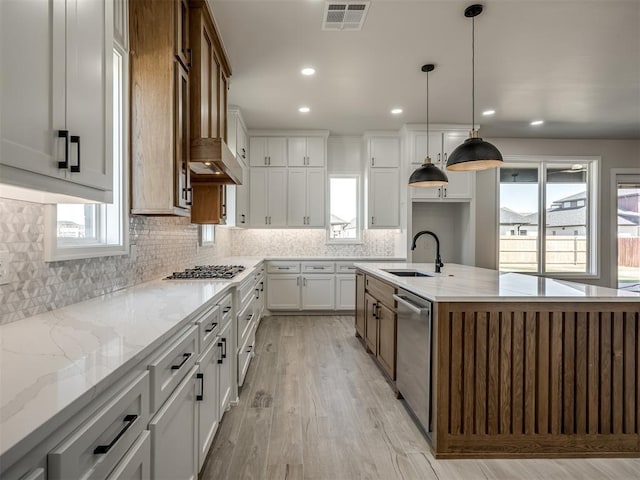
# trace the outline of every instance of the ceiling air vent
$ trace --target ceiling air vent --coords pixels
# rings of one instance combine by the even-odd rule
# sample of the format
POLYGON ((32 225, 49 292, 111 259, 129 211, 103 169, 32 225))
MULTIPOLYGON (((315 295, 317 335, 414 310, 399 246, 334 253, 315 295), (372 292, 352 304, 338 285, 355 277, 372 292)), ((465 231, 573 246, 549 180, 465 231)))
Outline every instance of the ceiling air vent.
POLYGON ((370 2, 366 1, 341 2, 327 1, 325 7, 322 26, 322 30, 361 30, 369 8, 370 2))

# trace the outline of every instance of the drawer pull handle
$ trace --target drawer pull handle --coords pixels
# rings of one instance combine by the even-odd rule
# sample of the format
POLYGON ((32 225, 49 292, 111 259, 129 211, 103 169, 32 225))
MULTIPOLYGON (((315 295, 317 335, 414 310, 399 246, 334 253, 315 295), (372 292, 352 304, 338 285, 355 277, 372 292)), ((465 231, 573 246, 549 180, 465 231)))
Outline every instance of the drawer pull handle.
POLYGON ((264 290, 264 283, 262 280, 260 283, 260 292, 263 292, 264 290))
POLYGON ((312 269, 315 270, 324 270, 325 268, 326 267, 318 266, 313 266, 312 269))
POLYGON ((211 332, 217 327, 218 323, 216 322, 212 322, 209 327, 210 328, 205 329, 206 334, 207 333, 211 332))
POLYGON ((135 422, 139 415, 134 414, 130 414, 125 416, 124 421, 125 425, 124 426, 113 440, 107 445, 99 445, 95 448, 93 452, 95 455, 100 454, 107 454, 110 450, 117 442, 135 422))
POLYGON ((220 342, 219 341, 218 346, 221 350, 221 357, 222 358, 218 359, 218 364, 222 364, 224 359, 226 359, 226 338, 222 338, 220 342))
POLYGON ((204 374, 199 372, 196 376, 197 379, 200 380, 201 386, 200 394, 196 396, 196 401, 203 401, 204 397, 204 374))
POLYGON ((76 136, 72 135, 71 137, 70 135, 70 143, 74 143, 77 144, 77 164, 75 165, 70 166, 70 171, 76 173, 80 172, 81 164, 81 159, 80 140, 80 136, 76 136))
POLYGON ((58 138, 63 138, 65 141, 65 158, 64 162, 58 162, 58 169, 67 169, 69 164, 69 130, 58 130, 58 138))
POLYGON ((280 270, 289 270, 290 267, 285 267, 279 266, 281 267, 277 267, 279 271, 280 270))
POLYGON ((192 353, 184 353, 183 355, 183 359, 181 363, 177 365, 172 365, 171 368, 173 370, 179 370, 187 361, 190 357, 191 357, 192 353))
POLYGON ((227 313, 231 310, 231 306, 226 306, 225 308, 224 306, 223 313, 227 313))

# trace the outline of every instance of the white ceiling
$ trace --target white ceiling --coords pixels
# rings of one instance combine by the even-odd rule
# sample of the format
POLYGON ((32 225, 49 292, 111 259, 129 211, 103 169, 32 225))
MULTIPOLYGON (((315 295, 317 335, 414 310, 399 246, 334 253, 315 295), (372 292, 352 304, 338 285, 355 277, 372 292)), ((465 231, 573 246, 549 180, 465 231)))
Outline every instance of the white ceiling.
MULTIPOLYGON (((398 129, 405 123, 424 123, 426 118, 426 75, 419 70, 424 63, 436 63, 436 70, 430 73, 430 123, 471 124, 471 20, 463 16, 464 8, 474 2, 453 0, 373 0, 362 31, 321 31, 324 0, 210 0, 233 69, 229 101, 239 106, 250 129, 327 129, 339 135, 360 134, 366 130, 398 129), (301 76, 300 68, 311 65, 318 70, 314 77, 301 76), (395 118, 389 112, 392 107, 402 107, 405 113, 395 118), (297 110, 302 104, 311 107, 311 113, 301 115, 297 110)), ((485 10, 476 20, 476 113, 483 137, 640 138, 640 0, 485 0, 485 10), (479 115, 487 107, 498 111, 492 118, 479 115), (528 123, 536 119, 545 119, 545 125, 533 128, 528 123)))

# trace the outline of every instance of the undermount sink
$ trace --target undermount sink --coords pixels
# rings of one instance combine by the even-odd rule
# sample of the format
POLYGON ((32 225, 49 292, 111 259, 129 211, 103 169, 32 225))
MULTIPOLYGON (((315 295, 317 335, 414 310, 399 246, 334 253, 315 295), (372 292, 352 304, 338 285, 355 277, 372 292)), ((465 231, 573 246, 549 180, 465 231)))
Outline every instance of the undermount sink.
POLYGON ((388 270, 384 269, 382 270, 393 275, 401 277, 432 277, 433 275, 417 271, 418 270, 388 270))

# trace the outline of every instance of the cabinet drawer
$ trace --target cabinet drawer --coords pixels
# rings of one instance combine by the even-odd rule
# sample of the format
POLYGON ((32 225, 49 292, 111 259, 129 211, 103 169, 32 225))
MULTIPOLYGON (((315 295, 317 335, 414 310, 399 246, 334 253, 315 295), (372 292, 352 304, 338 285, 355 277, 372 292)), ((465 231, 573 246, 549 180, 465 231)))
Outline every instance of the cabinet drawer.
POLYGON ((333 273, 335 270, 334 266, 334 262, 304 262, 300 265, 302 265, 302 273, 333 273))
POLYGON ((203 352, 213 341, 218 331, 219 331, 221 318, 220 311, 220 306, 216 305, 206 312, 195 322, 198 327, 198 351, 203 352))
POLYGON ((86 422, 52 451, 48 455, 48 480, 62 480, 86 478, 105 479, 146 427, 149 417, 149 373, 145 372, 140 375, 101 408, 86 422))
POLYGON ((228 322, 232 320, 233 314, 233 299, 232 294, 227 294, 218 304, 220 311, 221 318, 220 322, 219 329, 220 330, 224 329, 228 322))
POLYGON ((270 273, 300 273, 300 263, 296 262, 284 261, 273 261, 268 263, 267 272, 270 273))
POLYGON ((243 307, 246 304, 250 297, 253 293, 254 288, 255 280, 254 276, 250 276, 243 281, 239 288, 239 295, 240 303, 243 307))
POLYGON ((345 261, 341 261, 339 262, 335 262, 336 268, 336 273, 353 273, 355 274, 356 267, 354 266, 354 262, 345 261))
POLYGON ((192 366, 195 365, 197 353, 197 326, 191 327, 173 343, 165 348, 161 346, 160 350, 164 352, 154 360, 148 367, 150 374, 151 396, 151 409, 154 413, 166 400, 192 366))
POLYGON ((393 298, 393 294, 396 293, 395 287, 387 283, 369 275, 366 275, 365 283, 367 291, 376 299, 391 309, 395 311, 395 302, 393 298))
POLYGON ((150 472, 151 452, 150 432, 145 429, 140 435, 128 452, 106 480, 150 480, 151 476, 150 472))
POLYGON ((253 349, 255 341, 255 329, 251 329, 247 338, 242 347, 238 353, 238 385, 242 387, 253 353, 253 349))
POLYGON ((238 341, 237 345, 238 347, 244 344, 251 329, 254 323, 255 313, 256 310, 254 306, 254 302, 252 301, 246 304, 237 317, 237 325, 238 341))

